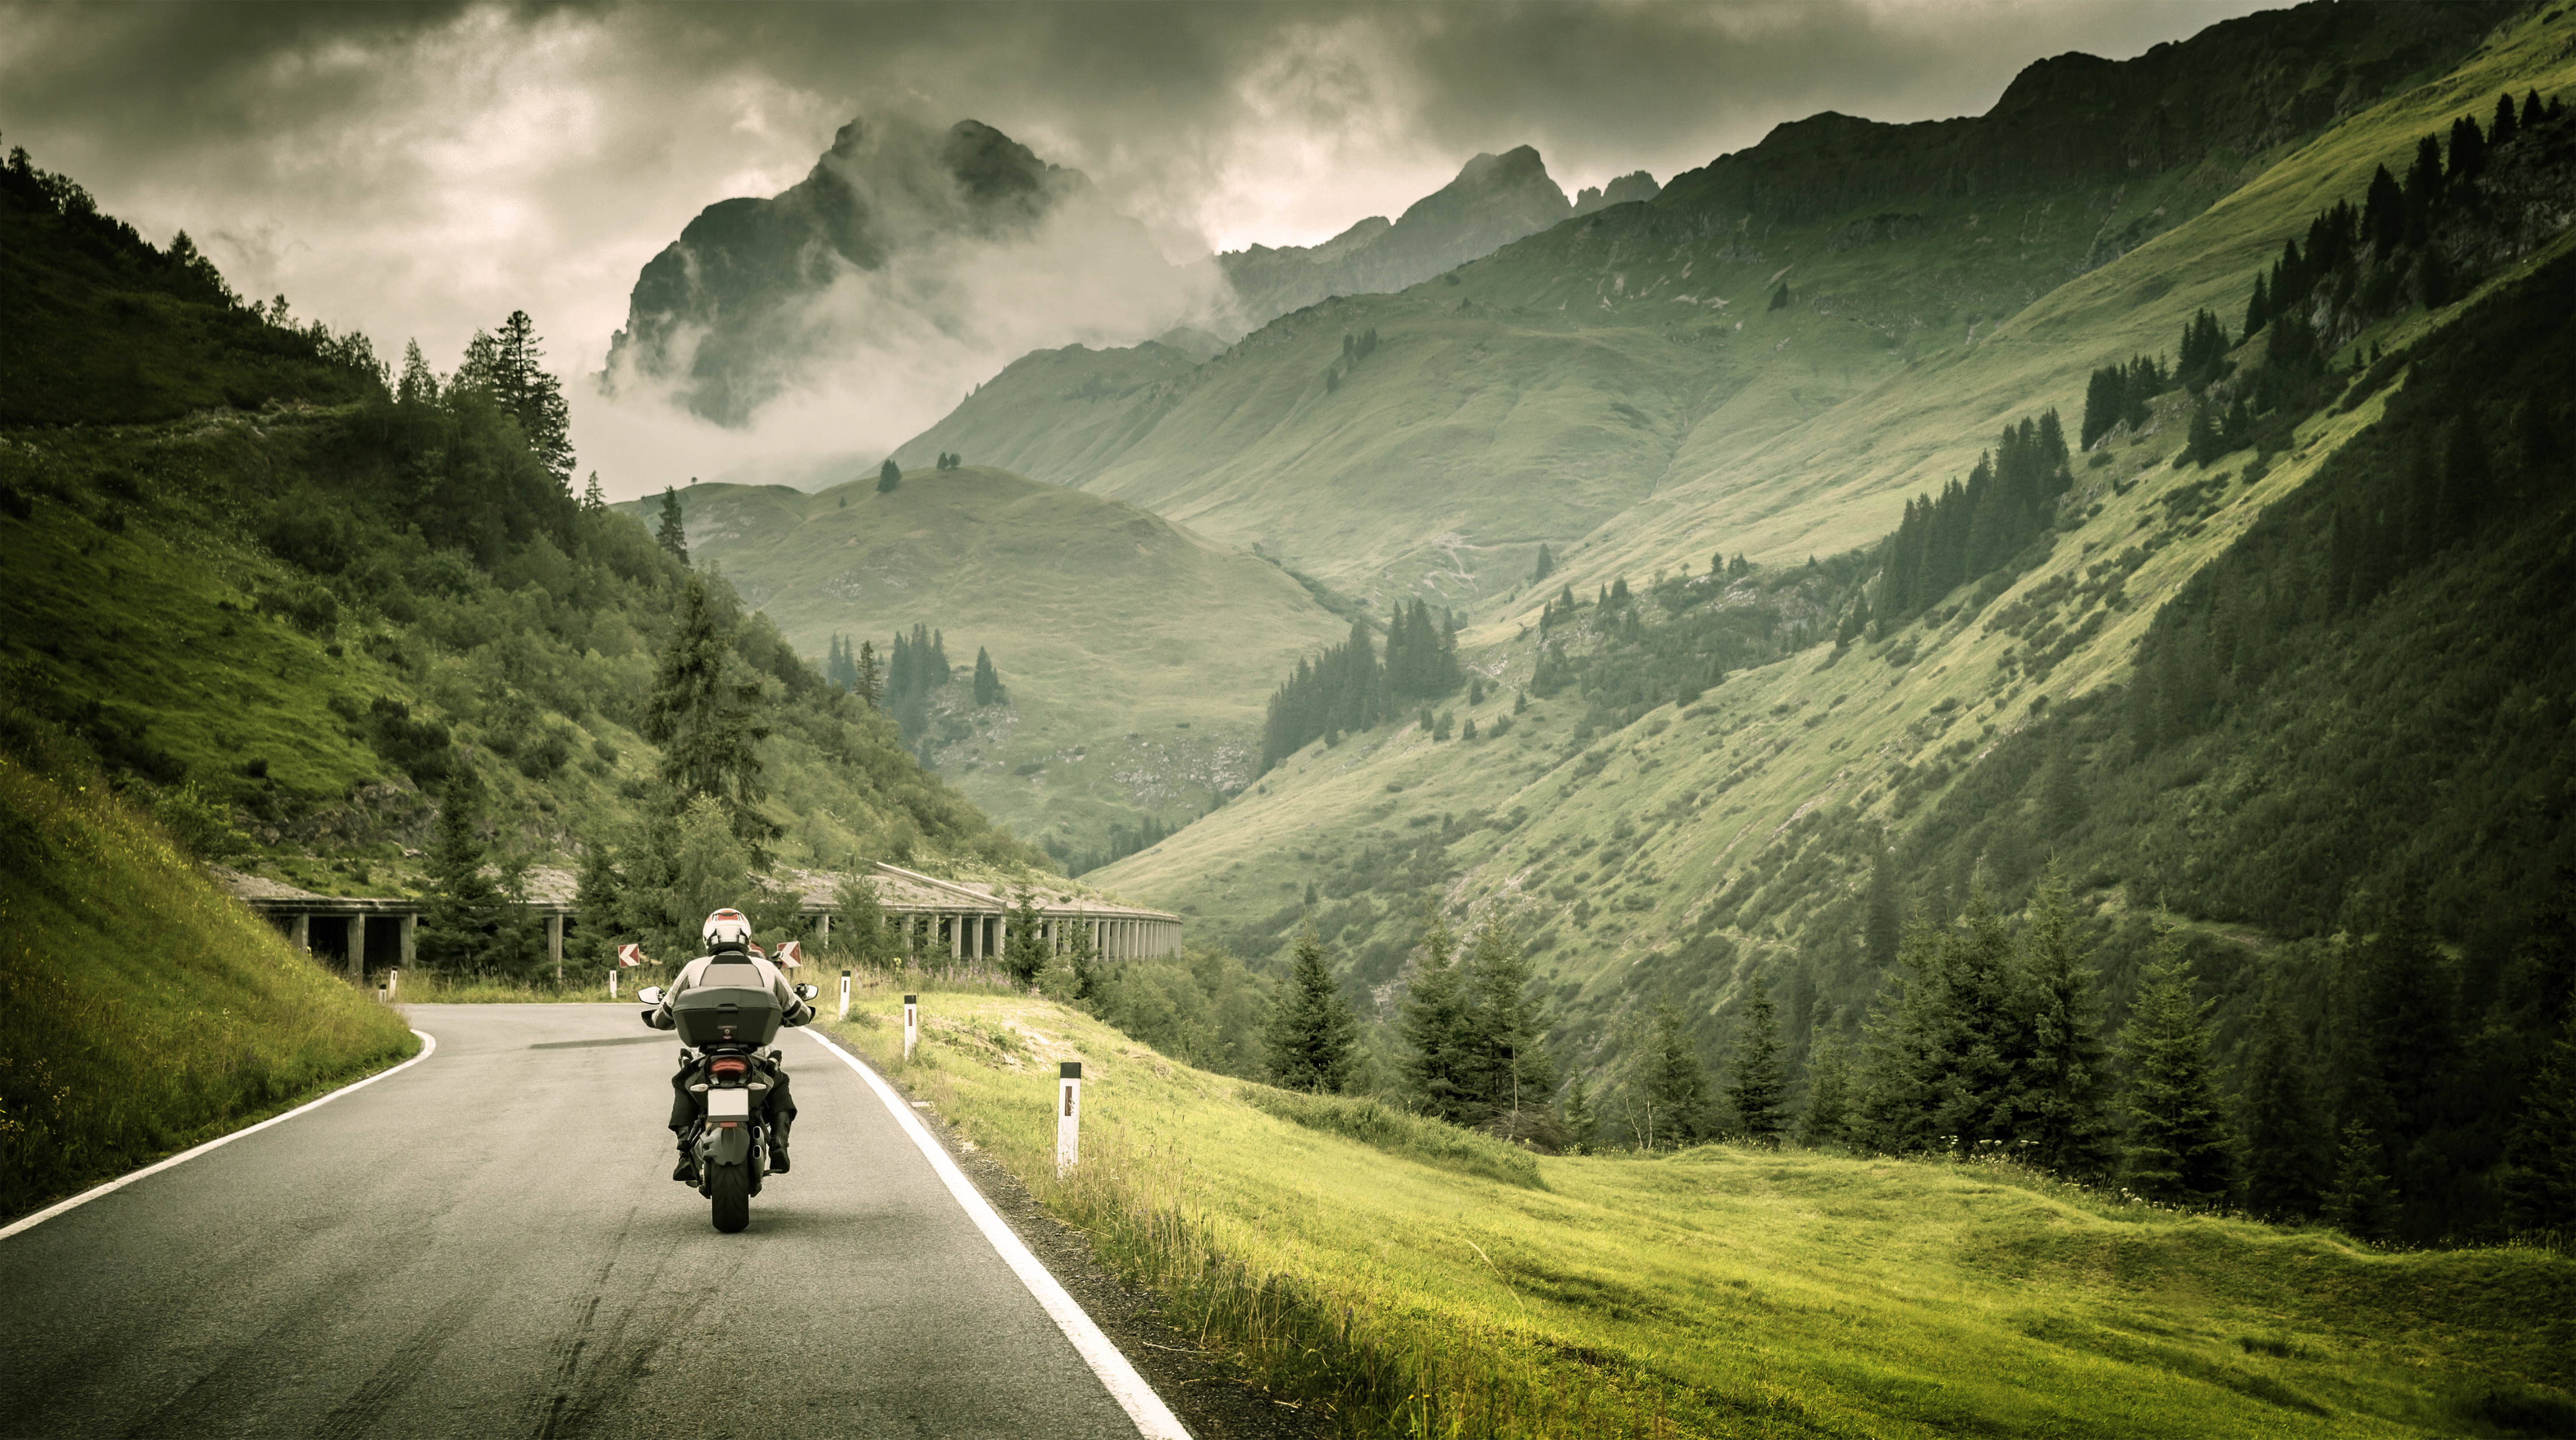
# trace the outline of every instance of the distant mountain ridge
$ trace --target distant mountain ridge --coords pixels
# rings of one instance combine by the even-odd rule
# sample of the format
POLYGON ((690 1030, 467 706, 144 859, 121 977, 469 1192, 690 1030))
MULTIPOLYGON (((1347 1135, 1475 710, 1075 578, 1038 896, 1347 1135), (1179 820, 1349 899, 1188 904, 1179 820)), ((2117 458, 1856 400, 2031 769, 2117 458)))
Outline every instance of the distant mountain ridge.
POLYGON ((1652 200, 1572 218, 1395 295, 1354 294, 1285 315, 1191 371, 1106 351, 1006 372, 897 454, 950 451, 1123 497, 1237 544, 1255 545, 1348 592, 1475 602, 1504 595, 1526 578, 1541 542, 1562 561, 1579 544, 1642 575, 1720 542, 1773 554, 1827 553, 1874 537, 1905 492, 1967 471, 1966 426, 1912 443, 1842 407, 1882 390, 1923 392, 1956 365, 1990 365, 1983 348, 1998 327, 2047 293, 2200 215, 2327 123, 2449 68, 2512 10, 2503 4, 2314 5, 2233 20, 2126 62, 2067 55, 2029 65, 1984 116, 1898 126, 1827 114, 1779 126, 1757 145, 1676 177, 1652 200), (1344 341, 1373 331, 1381 343, 1354 366, 1344 341), (1849 503, 1879 493, 1884 512, 1849 503))
POLYGON ((1414 203, 1393 223, 1378 215, 1363 219, 1328 241, 1314 247, 1254 247, 1220 255, 1217 261, 1236 291, 1244 318, 1251 327, 1334 295, 1390 292, 1404 289, 1579 214, 1628 201, 1653 199, 1658 187, 1644 170, 1613 180, 1606 189, 1586 188, 1580 201, 1569 201, 1534 148, 1523 144, 1498 156, 1480 152, 1448 185, 1414 203))

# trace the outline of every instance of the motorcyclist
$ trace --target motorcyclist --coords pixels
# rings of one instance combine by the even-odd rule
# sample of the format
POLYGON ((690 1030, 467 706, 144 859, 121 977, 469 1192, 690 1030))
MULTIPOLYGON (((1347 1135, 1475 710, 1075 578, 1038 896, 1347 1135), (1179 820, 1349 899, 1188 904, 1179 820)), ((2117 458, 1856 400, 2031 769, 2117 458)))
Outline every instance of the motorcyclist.
MULTIPOLYGON (((672 1002, 701 982, 706 967, 713 963, 749 964, 757 970, 782 1009, 784 1026, 802 1026, 815 1014, 780 970, 753 947, 751 923, 738 911, 728 908, 711 912, 702 928, 702 939, 709 952, 686 965, 665 990, 658 1004, 645 1014, 646 1023, 661 1031, 677 1029, 672 1002)), ((763 1104, 769 1139, 768 1172, 789 1172, 788 1140, 796 1110, 789 1092, 789 1077, 781 1059, 774 1052, 763 1060, 770 1077, 763 1104)), ((697 1120, 699 1099, 688 1087, 697 1060, 684 1048, 682 1062, 672 1081, 674 1096, 669 1123, 680 1151, 672 1177, 677 1182, 696 1178, 688 1137, 697 1120)))

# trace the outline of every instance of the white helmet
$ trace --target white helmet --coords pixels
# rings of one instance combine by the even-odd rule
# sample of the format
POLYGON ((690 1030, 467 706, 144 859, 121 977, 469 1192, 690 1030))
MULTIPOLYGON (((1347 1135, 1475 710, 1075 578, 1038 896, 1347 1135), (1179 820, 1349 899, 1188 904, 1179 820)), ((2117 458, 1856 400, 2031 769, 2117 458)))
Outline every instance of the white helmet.
POLYGON ((749 948, 752 937, 752 928, 746 917, 739 911, 729 908, 714 911, 709 915, 702 930, 702 939, 710 951, 727 948, 741 950, 749 948))

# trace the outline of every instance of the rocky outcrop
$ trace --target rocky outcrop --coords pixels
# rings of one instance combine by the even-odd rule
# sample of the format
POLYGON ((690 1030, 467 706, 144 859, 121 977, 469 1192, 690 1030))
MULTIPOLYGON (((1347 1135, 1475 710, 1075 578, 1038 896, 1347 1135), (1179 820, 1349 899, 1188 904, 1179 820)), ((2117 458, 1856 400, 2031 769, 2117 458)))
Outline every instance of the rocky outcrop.
POLYGON ((605 385, 667 384, 686 408, 724 424, 740 424, 785 385, 806 337, 798 302, 821 292, 846 272, 882 270, 895 256, 961 240, 1005 240, 1026 235, 1049 213, 1089 187, 1081 173, 1052 165, 997 130, 970 119, 936 134, 897 122, 876 125, 860 118, 844 126, 804 180, 773 198, 730 198, 706 208, 643 269, 631 293, 628 322, 612 339, 605 385))
POLYGON ((1769 226, 1806 224, 1857 211, 1902 211, 1914 203, 1972 201, 2121 183, 2193 164, 2220 153, 2250 156, 2367 107, 2411 79, 2446 69, 2518 7, 2493 0, 2394 0, 2365 4, 2312 3, 2231 20, 2124 62, 2072 53, 2036 62, 2023 70, 1985 116, 1897 125, 1828 112, 1775 127, 1759 144, 1672 179, 1657 205, 1699 213, 1707 222, 1760 232, 1769 226))
MULTIPOLYGON (((1580 213, 1550 177, 1537 150, 1524 145, 1500 155, 1478 154, 1449 185, 1415 203, 1395 222, 1373 216, 1315 247, 1255 247, 1217 257, 1239 299, 1242 321, 1248 328, 1335 295, 1393 292, 1426 280, 1580 213)), ((1631 198, 1652 198, 1655 182, 1642 171, 1612 182, 1613 199, 1587 189, 1593 208, 1631 198)))

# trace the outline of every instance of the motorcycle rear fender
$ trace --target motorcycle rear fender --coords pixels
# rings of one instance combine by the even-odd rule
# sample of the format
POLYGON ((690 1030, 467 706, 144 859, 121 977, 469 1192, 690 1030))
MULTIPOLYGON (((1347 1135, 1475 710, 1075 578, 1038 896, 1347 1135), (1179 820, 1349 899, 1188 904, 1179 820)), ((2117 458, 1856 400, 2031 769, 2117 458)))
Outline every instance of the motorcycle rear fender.
POLYGON ((750 1124, 738 1122, 730 1124, 718 1124, 714 1130, 710 1158, 715 1164, 732 1165, 747 1164, 751 1155, 752 1137, 750 1124))

